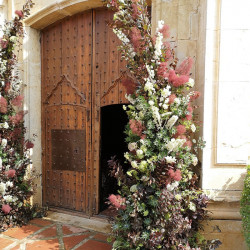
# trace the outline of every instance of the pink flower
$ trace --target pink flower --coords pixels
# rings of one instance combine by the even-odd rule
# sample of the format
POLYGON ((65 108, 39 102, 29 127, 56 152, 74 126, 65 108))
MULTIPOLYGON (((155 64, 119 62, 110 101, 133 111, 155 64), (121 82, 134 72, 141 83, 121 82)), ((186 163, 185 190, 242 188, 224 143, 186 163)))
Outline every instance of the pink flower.
POLYGON ((171 179, 175 180, 176 181, 180 181, 182 179, 181 172, 179 169, 175 171, 172 169, 171 168, 168 172, 169 175, 171 179))
POLYGON ((142 38, 140 30, 135 27, 134 26, 131 30, 131 41, 134 47, 135 51, 137 51, 141 48, 142 42, 142 38))
POLYGON ((184 134, 186 131, 186 129, 184 125, 179 125, 176 127, 177 131, 177 136, 180 135, 184 134))
POLYGON ((160 29, 159 30, 160 33, 162 33, 164 38, 168 38, 169 36, 169 26, 165 24, 164 24, 162 28, 160 29))
POLYGON ((7 108, 8 104, 6 99, 2 96, 0 96, 0 113, 4 113, 4 115, 7 111, 7 108))
POLYGON ((8 204, 3 204, 2 206, 2 210, 5 214, 9 214, 12 209, 8 204))
POLYGON ((15 13, 19 18, 22 18, 24 15, 22 11, 20 10, 16 10, 15 13))
POLYGON ((16 97, 11 101, 12 105, 17 106, 17 107, 21 106, 24 98, 22 95, 20 95, 16 97))
POLYGON ((174 102, 174 101, 176 97, 176 95, 175 94, 171 94, 169 97, 169 104, 175 103, 174 102))
POLYGON ((10 121, 14 124, 18 124, 21 120, 22 121, 25 114, 25 112, 23 111, 21 111, 19 112, 13 116, 9 116, 10 121))
POLYGON ((194 91, 194 92, 190 97, 190 101, 192 101, 200 97, 201 93, 198 91, 194 91))
POLYGON ((137 86, 136 83, 129 78, 124 79, 122 80, 122 84, 126 89, 127 94, 132 94, 134 93, 137 86))
POLYGON ((7 48, 8 42, 8 41, 1 38, 0 40, 0 44, 2 48, 3 49, 7 48))
POLYGON ((187 109, 188 113, 186 116, 186 117, 187 120, 191 120, 192 118, 193 113, 193 109, 190 104, 189 102, 187 109))
POLYGON ((167 69, 168 63, 166 62, 162 62, 159 66, 157 72, 158 76, 160 76, 164 78, 167 78, 169 75, 167 71, 167 69))
POLYGON ((127 207, 123 204, 125 203, 125 198, 123 198, 119 195, 115 195, 113 194, 108 197, 108 198, 111 204, 118 209, 121 208, 119 209, 124 209, 127 207))
POLYGON ((142 136, 142 132, 143 132, 145 128, 144 127, 140 121, 132 120, 129 121, 130 127, 130 128, 132 131, 132 133, 141 137, 142 136))
POLYGON ((10 82, 7 82, 5 85, 4 91, 7 93, 9 91, 10 87, 10 82))
POLYGON ((133 13, 132 11, 132 16, 135 20, 136 18, 137 20, 139 13, 138 7, 136 3, 133 3, 132 5, 133 13))
POLYGON ((10 170, 5 172, 5 176, 6 174, 9 178, 13 178, 15 176, 16 172, 14 169, 10 169, 10 170))
POLYGON ((179 75, 181 76, 176 75, 175 71, 174 70, 170 70, 169 73, 169 82, 173 84, 172 85, 175 87, 178 87, 182 85, 183 85, 188 82, 189 78, 188 76, 184 75, 179 75))
POLYGON ((193 64, 193 60, 192 58, 188 58, 184 60, 180 65, 180 66, 177 67, 176 72, 177 74, 182 75, 189 75, 193 64))
POLYGON ((183 146, 186 147, 186 146, 190 148, 192 147, 192 142, 189 140, 187 140, 184 144, 183 146))

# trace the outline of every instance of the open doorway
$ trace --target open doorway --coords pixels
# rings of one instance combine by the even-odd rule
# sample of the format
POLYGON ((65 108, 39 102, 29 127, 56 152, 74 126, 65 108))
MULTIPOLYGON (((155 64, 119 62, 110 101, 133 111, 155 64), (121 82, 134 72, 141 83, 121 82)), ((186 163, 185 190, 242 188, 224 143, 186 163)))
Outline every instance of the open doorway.
POLYGON ((106 215, 110 215, 110 211, 107 211, 108 206, 106 203, 107 199, 110 194, 117 194, 118 186, 115 178, 110 176, 110 170, 108 166, 108 162, 114 155, 124 167, 124 160, 125 162, 124 154, 127 150, 127 145, 125 141, 125 132, 124 134, 125 127, 128 122, 128 118, 126 113, 123 109, 123 105, 120 104, 106 106, 101 108, 101 142, 100 169, 100 210, 101 214, 106 215))

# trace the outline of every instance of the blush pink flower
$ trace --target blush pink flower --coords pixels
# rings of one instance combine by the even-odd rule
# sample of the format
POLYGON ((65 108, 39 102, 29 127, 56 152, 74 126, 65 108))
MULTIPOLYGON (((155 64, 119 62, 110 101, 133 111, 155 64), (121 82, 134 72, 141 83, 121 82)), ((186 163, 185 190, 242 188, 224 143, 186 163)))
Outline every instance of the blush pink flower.
POLYGON ((160 29, 159 30, 160 34, 161 32, 164 38, 168 38, 169 36, 169 26, 165 24, 164 24, 162 28, 160 29))
POLYGON ((178 136, 184 134, 185 134, 186 130, 185 126, 183 125, 178 125, 176 128, 177 132, 176 135, 178 136))
POLYGON ((9 214, 12 209, 8 204, 3 204, 2 206, 2 210, 5 214, 9 214))
POLYGON ((125 198, 123 198, 119 195, 115 195, 113 194, 108 197, 108 198, 110 202, 115 208, 120 209, 125 209, 126 207, 125 202, 125 198))
POLYGON ((11 101, 12 105, 19 107, 22 105, 24 97, 21 95, 20 95, 16 97, 11 101))
POLYGON ((157 71, 158 76, 160 76, 164 78, 167 78, 169 75, 167 71, 168 62, 167 64, 167 62, 164 62, 160 63, 160 64, 157 71))
POLYGON ((6 175, 10 178, 13 178, 15 176, 16 172, 14 169, 11 169, 7 171, 6 170, 5 175, 6 175))
POLYGON ((10 82, 7 82, 5 85, 4 91, 7 93, 10 89, 10 82))
POLYGON ((15 13, 19 18, 22 18, 24 15, 22 11, 20 10, 16 10, 15 13))
POLYGON ((176 97, 176 95, 175 94, 171 94, 169 97, 169 104, 175 103, 174 102, 174 101, 176 97))
POLYGON ((200 97, 201 93, 198 91, 194 91, 194 92, 190 97, 190 101, 192 101, 200 97))
POLYGON ((131 132, 132 130, 132 133, 141 137, 142 136, 142 132, 143 132, 145 128, 140 121, 132 120, 129 121, 131 132))
POLYGON ((188 113, 186 116, 186 119, 189 120, 191 120, 193 115, 193 109, 190 104, 189 102, 187 109, 188 113))
POLYGON ((31 141, 27 141, 25 147, 26 145, 26 149, 30 149, 34 147, 34 145, 31 141))
POLYGON ((187 77, 190 73, 193 63, 193 59, 192 58, 188 58, 186 59, 177 67, 176 72, 177 74, 182 75, 187 75, 187 77))
POLYGON ((4 115, 7 111, 7 108, 8 104, 6 99, 2 96, 0 96, 0 113, 4 113, 4 115))
POLYGON ((181 172, 179 169, 175 171, 172 169, 171 168, 168 172, 168 174, 170 177, 172 179, 176 181, 180 181, 182 179, 181 172))
POLYGON ((185 148, 186 146, 190 148, 192 147, 192 142, 189 140, 187 140, 183 145, 185 148))
POLYGON ((136 52, 137 51, 140 49, 141 49, 142 45, 142 38, 140 30, 135 27, 134 26, 131 30, 131 41, 136 52))
POLYGON ((173 84, 172 85, 175 87, 178 87, 183 85, 188 82, 189 78, 189 77, 185 75, 181 75, 179 76, 175 74, 177 73, 173 70, 170 70, 169 73, 169 82, 173 84))
POLYGON ((0 44, 2 48, 3 49, 7 48, 8 42, 7 40, 1 38, 0 40, 0 44))
POLYGON ((135 20, 136 18, 137 20, 139 13, 138 7, 136 3, 133 3, 132 5, 133 13, 132 11, 132 16, 135 20))
POLYGON ((9 120, 14 124, 18 124, 19 122, 23 120, 24 114, 24 113, 25 112, 21 111, 19 112, 13 116, 9 116, 9 120))

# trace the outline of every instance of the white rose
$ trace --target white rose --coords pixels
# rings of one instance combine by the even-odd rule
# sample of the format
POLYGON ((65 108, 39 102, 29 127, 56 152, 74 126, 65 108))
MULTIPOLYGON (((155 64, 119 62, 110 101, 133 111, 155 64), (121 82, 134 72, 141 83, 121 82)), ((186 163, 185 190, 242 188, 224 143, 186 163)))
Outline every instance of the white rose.
POLYGON ((169 106, 167 104, 163 104, 163 108, 166 110, 167 110, 169 106))
POLYGON ((171 164, 172 163, 176 163, 176 158, 171 156, 167 156, 166 158, 165 156, 166 162, 171 164))
POLYGON ((143 157, 143 150, 139 149, 136 151, 136 153, 139 159, 142 159, 143 157))
POLYGON ((8 123, 6 121, 5 123, 4 121, 3 128, 8 129, 9 127, 8 123))

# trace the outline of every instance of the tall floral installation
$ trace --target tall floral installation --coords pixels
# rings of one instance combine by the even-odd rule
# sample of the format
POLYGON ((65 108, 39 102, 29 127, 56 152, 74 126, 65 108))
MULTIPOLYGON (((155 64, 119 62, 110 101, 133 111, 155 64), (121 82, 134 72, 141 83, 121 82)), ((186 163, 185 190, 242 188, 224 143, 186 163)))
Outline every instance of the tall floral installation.
POLYGON ((17 65, 17 59, 18 49, 21 45, 20 41, 24 35, 22 20, 29 15, 30 9, 33 5, 32 0, 27 0, 22 10, 16 10, 14 19, 10 21, 6 21, 1 29, 2 36, 0 40, 0 231, 6 230, 9 226, 21 225, 27 222, 31 214, 31 208, 29 199, 33 192, 32 183, 31 179, 27 175, 27 170, 30 163, 29 150, 34 146, 32 142, 24 139, 26 131, 23 120, 25 113, 23 109, 22 82, 20 79, 20 71, 17 65))
POLYGON ((191 90, 194 85, 194 80, 189 76, 192 65, 192 59, 188 58, 181 63, 175 58, 174 51, 167 40, 169 36, 169 27, 159 20, 155 35, 151 35, 151 25, 146 2, 145 0, 105 0, 107 7, 115 11, 114 20, 110 25, 122 43, 119 48, 127 64, 127 76, 123 83, 127 90, 127 98, 130 103, 125 109, 130 119, 126 131, 129 152, 125 153, 125 157, 131 168, 125 173, 119 163, 114 160, 109 161, 112 173, 116 177, 120 187, 119 195, 110 195, 109 200, 110 204, 118 210, 118 215, 113 224, 113 249, 216 249, 220 244, 219 240, 208 241, 200 234, 201 222, 207 219, 207 208, 208 198, 197 186, 198 176, 191 170, 199 162, 196 155, 197 149, 204 147, 204 143, 200 138, 197 142, 192 136, 199 126, 193 113, 194 107, 193 101, 201 94, 191 90))

